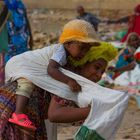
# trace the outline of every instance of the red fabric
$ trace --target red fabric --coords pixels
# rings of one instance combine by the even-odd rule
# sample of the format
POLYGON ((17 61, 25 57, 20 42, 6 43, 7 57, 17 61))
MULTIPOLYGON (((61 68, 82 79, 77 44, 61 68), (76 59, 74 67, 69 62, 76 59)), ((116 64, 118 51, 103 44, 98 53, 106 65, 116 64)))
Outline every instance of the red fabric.
POLYGON ((112 77, 113 81, 114 80, 119 76, 120 76, 121 73, 119 72, 115 72, 115 73, 112 77))
POLYGON ((64 106, 75 106, 75 103, 72 101, 62 98, 58 96, 54 96, 55 101, 61 105, 64 106))
POLYGON ((135 59, 138 64, 140 64, 140 52, 139 52, 135 54, 135 59))
POLYGON ((140 15, 140 4, 136 6, 135 9, 135 13, 139 13, 140 15))
POLYGON ((140 60, 140 52, 139 52, 135 54, 135 58, 140 60))
POLYGON ((135 14, 131 16, 130 17, 128 25, 129 27, 128 26, 128 31, 126 35, 122 38, 121 42, 125 42, 127 38, 127 37, 130 33, 135 32, 140 36, 140 4, 136 6, 134 10, 135 10, 135 14))
POLYGON ((135 32, 140 36, 140 15, 134 15, 130 17, 129 26, 127 34, 125 35, 121 41, 121 42, 125 42, 127 38, 127 37, 130 33, 135 32))

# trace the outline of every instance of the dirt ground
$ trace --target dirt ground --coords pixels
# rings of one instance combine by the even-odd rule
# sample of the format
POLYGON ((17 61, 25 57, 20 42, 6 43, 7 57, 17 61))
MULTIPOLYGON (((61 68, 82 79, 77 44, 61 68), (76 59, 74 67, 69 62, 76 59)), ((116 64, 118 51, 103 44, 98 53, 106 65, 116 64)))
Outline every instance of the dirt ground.
MULTIPOLYGON (((67 13, 67 15, 62 11, 58 11, 60 12, 56 13, 53 11, 41 11, 35 10, 33 11, 29 11, 29 19, 31 23, 32 30, 35 43, 35 48, 40 48, 44 46, 45 44, 49 44, 51 39, 56 41, 59 34, 63 25, 69 20, 74 18, 75 17, 75 13, 67 13)), ((123 121, 116 136, 116 140, 140 140, 140 109, 138 109, 136 104, 134 100, 131 99, 127 110, 124 117, 123 121)), ((72 139, 74 134, 78 128, 78 127, 73 126, 69 125, 65 125, 61 124, 58 128, 58 140, 68 140, 72 139)), ((113 31, 113 27, 112 25, 112 29, 113 31)))

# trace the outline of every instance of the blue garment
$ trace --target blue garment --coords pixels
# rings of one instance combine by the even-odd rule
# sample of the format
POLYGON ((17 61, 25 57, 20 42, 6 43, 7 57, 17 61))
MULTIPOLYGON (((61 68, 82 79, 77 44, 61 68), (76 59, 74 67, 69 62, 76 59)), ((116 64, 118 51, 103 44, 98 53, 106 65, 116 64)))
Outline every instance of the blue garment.
POLYGON ((124 49, 124 50, 121 55, 120 55, 116 64, 116 67, 119 68, 120 68, 129 64, 134 61, 134 58, 132 57, 127 57, 127 58, 126 60, 126 56, 130 54, 130 52, 128 48, 124 49))
POLYGON ((82 19, 88 22, 93 25, 93 26, 95 29, 96 32, 98 29, 98 25, 100 21, 97 17, 90 13, 85 12, 82 16, 77 16, 77 19, 82 19))
POLYGON ((30 35, 28 27, 27 19, 26 14, 26 10, 24 5, 21 0, 4 0, 5 3, 8 8, 9 12, 10 11, 12 19, 10 20, 8 20, 7 25, 9 41, 8 47, 8 51, 5 56, 5 62, 6 62, 12 57, 16 55, 24 52, 28 50, 28 42, 30 35))

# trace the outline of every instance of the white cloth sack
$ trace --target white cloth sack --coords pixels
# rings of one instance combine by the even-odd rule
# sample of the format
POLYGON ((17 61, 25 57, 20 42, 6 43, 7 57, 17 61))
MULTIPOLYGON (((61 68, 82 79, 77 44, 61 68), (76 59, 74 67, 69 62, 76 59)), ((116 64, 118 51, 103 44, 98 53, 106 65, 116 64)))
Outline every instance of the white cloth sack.
POLYGON ((127 106, 129 97, 127 93, 117 91, 109 89, 102 87, 91 81, 83 77, 66 70, 62 69, 61 70, 67 75, 75 79, 82 87, 82 91, 78 94, 73 93, 66 84, 60 82, 55 80, 48 75, 47 72, 47 66, 50 58, 55 51, 58 46, 56 45, 55 45, 51 47, 46 47, 42 49, 27 52, 12 58, 8 63, 6 66, 6 81, 10 80, 10 79, 14 81, 15 80, 21 77, 27 78, 29 80, 39 87, 50 92, 63 98, 75 101, 79 107, 87 107, 90 103, 91 107, 91 110, 89 115, 85 121, 84 124, 86 126, 90 129, 96 130, 104 139, 108 140, 112 140, 114 139, 114 135, 117 129, 124 114, 124 112, 127 106))

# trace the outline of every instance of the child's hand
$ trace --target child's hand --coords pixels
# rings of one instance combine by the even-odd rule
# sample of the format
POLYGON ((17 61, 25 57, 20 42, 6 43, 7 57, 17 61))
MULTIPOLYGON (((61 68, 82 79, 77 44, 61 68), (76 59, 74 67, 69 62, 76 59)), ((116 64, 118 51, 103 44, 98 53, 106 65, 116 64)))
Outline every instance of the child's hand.
POLYGON ((72 79, 71 78, 68 82, 68 84, 70 88, 73 92, 77 92, 81 91, 81 87, 77 82, 76 80, 72 79))

